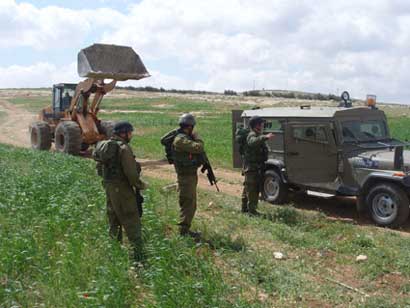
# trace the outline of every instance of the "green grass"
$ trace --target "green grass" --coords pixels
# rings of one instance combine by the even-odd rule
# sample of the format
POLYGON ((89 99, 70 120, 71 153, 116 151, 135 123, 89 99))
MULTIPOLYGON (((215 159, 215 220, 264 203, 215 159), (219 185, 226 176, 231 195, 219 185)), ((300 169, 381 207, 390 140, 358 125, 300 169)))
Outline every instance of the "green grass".
MULTIPOLYGON (((103 119, 120 120, 126 120, 131 122, 134 126, 136 130, 136 135, 131 142, 138 157, 145 158, 154 158, 159 159, 165 157, 164 147, 160 143, 160 139, 164 134, 178 126, 178 116, 165 114, 159 115, 155 113, 129 114, 123 114, 116 113, 108 115, 103 115, 103 119)), ((210 160, 216 165, 227 168, 231 167, 231 133, 230 114, 221 114, 204 117, 198 116, 197 119, 198 124, 196 128, 200 135, 205 141, 205 146, 210 160)))
MULTIPOLYGON (((153 206, 160 204, 161 195, 157 192, 159 184, 154 182, 152 192, 147 190, 143 233, 148 259, 145 269, 131 270, 127 249, 108 238, 105 214, 105 200, 100 180, 95 174, 94 161, 63 155, 18 149, 0 145, 0 242, 0 307, 22 306, 31 307, 42 305, 51 307, 232 307, 226 298, 230 291, 229 286, 225 284, 218 269, 214 267, 212 250, 197 256, 197 248, 192 241, 175 235, 167 238, 166 231, 174 221, 166 221, 153 206)), ((245 307, 239 297, 232 301, 238 307, 245 307)))
POLYGON ((263 202, 259 208, 265 215, 256 219, 239 213, 240 198, 200 191, 198 198, 198 211, 193 228, 202 231, 202 243, 196 243, 177 235, 178 208, 176 191, 164 192, 161 188, 168 182, 149 178, 151 189, 145 192, 143 231, 147 259, 144 268, 131 269, 127 246, 122 246, 108 237, 105 209, 105 198, 99 179, 95 174, 93 161, 59 154, 21 149, 0 145, 0 303, 0 307, 22 306, 73 307, 275 307, 345 306, 347 302, 352 307, 403 307, 410 304, 407 294, 410 289, 410 267, 408 261, 410 238, 376 227, 359 227, 349 223, 329 221, 322 213, 297 210, 290 205, 277 208, 263 202), (353 286, 370 295, 365 297, 326 279, 332 279, 353 286), (359 253, 369 256, 366 262, 358 263, 354 260, 359 253), (283 252, 286 258, 278 261, 272 256, 275 251, 283 252))
POLYGON ((209 158, 214 164, 220 167, 228 168, 232 168, 232 158, 231 150, 232 146, 231 117, 231 109, 251 108, 247 105, 233 101, 228 103, 224 102, 210 102, 171 97, 164 97, 160 98, 151 98, 105 99, 101 108, 115 112, 110 114, 100 114, 103 119, 124 120, 129 120, 136 128, 137 132, 137 136, 132 142, 140 158, 164 158, 164 150, 159 141, 161 137, 170 130, 178 126, 178 118, 180 114, 187 112, 193 112, 197 118, 197 130, 203 139, 204 139, 209 158), (124 110, 133 110, 146 111, 143 113, 115 113, 117 109, 124 110))
POLYGON ((43 97, 39 96, 41 97, 17 97, 10 99, 8 99, 8 101, 16 105, 26 109, 32 112, 38 113, 41 109, 51 106, 51 97, 43 97))
POLYGON ((410 119, 406 117, 392 117, 388 118, 390 132, 393 137, 403 141, 409 141, 410 139, 410 129, 409 131, 410 123, 410 119))

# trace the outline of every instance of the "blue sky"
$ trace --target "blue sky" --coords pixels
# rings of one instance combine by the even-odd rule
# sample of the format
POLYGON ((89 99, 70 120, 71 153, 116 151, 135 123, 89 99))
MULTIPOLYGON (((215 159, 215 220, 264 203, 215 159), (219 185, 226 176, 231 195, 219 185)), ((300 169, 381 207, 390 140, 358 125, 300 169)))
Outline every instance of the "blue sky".
POLYGON ((410 103, 410 90, 408 86, 410 59, 410 2, 402 0, 337 0, 333 1, 297 0, 227 0, 223 1, 175 0, 58 1, 46 0, 0 0, 0 88, 49 86, 58 82, 79 82, 76 70, 76 58, 79 50, 96 42, 133 46, 144 62, 153 77, 139 81, 131 81, 123 84, 160 86, 166 88, 177 88, 218 91, 229 89, 240 91, 251 89, 255 82, 256 88, 298 90, 311 92, 334 93, 349 90, 354 97, 363 98, 369 93, 376 94, 381 101, 410 103))

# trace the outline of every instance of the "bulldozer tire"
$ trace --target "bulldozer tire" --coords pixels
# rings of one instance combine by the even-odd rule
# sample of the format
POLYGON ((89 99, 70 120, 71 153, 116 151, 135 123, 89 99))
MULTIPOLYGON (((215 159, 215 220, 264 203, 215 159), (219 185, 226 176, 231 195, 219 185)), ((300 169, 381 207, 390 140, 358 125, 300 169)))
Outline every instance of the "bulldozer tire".
POLYGON ((57 125, 55 132, 55 146, 56 150, 60 152, 74 155, 78 155, 80 153, 82 141, 82 137, 81 130, 79 126, 76 122, 72 121, 62 121, 57 125))
POLYGON ((35 122, 31 124, 30 129, 30 135, 31 145, 33 149, 40 150, 49 150, 51 146, 51 131, 50 127, 47 122, 42 121, 40 122, 35 122))
POLYGON ((106 135, 107 138, 110 138, 112 135, 113 129, 116 123, 115 121, 110 121, 111 120, 107 121, 102 121, 100 122, 101 128, 101 133, 105 135, 106 135))

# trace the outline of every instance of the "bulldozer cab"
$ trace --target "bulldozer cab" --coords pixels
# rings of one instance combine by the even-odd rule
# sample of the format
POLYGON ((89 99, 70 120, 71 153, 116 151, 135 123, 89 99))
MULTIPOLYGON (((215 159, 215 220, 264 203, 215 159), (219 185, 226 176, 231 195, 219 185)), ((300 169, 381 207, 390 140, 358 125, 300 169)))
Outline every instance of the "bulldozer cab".
POLYGON ((52 102, 52 107, 54 115, 56 115, 62 112, 63 112, 69 108, 71 101, 75 93, 76 85, 77 84, 59 83, 61 84, 57 84, 53 85, 52 102))

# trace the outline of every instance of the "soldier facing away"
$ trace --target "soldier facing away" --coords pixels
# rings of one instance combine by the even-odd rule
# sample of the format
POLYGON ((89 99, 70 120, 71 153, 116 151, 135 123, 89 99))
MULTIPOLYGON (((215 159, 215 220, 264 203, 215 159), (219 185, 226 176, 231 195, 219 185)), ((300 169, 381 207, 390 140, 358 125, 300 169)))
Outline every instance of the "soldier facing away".
POLYGON ((134 257, 136 261, 140 261, 143 255, 142 250, 141 223, 140 217, 142 213, 139 212, 136 203, 136 194, 139 195, 139 191, 145 189, 146 184, 140 179, 141 168, 140 164, 136 162, 135 157, 129 143, 132 137, 133 126, 124 120, 116 123, 113 129, 113 135, 109 141, 103 141, 97 145, 96 149, 93 154, 94 158, 100 162, 97 166, 100 170, 100 174, 103 178, 103 184, 106 192, 107 204, 107 212, 109 223, 109 233, 112 238, 122 241, 122 229, 123 227, 134 252, 134 257), (102 157, 100 160, 95 157, 102 157))
POLYGON ((268 157, 268 149, 266 144, 266 140, 270 140, 275 136, 271 133, 264 135, 262 133, 264 120, 258 116, 252 116, 249 121, 250 131, 246 139, 243 158, 244 159, 243 168, 243 173, 245 177, 244 183, 244 187, 242 195, 242 212, 252 215, 258 215, 257 208, 258 200, 261 187, 261 183, 263 176, 264 164, 268 157))
POLYGON ((203 163, 204 147, 204 143, 196 132, 193 131, 196 123, 194 116, 190 114, 183 114, 179 120, 179 130, 172 144, 172 150, 174 165, 177 175, 179 195, 179 202, 181 214, 181 220, 179 224, 181 235, 189 235, 196 238, 199 237, 199 233, 190 231, 191 224, 197 208, 197 187, 198 179, 197 170, 203 163))

